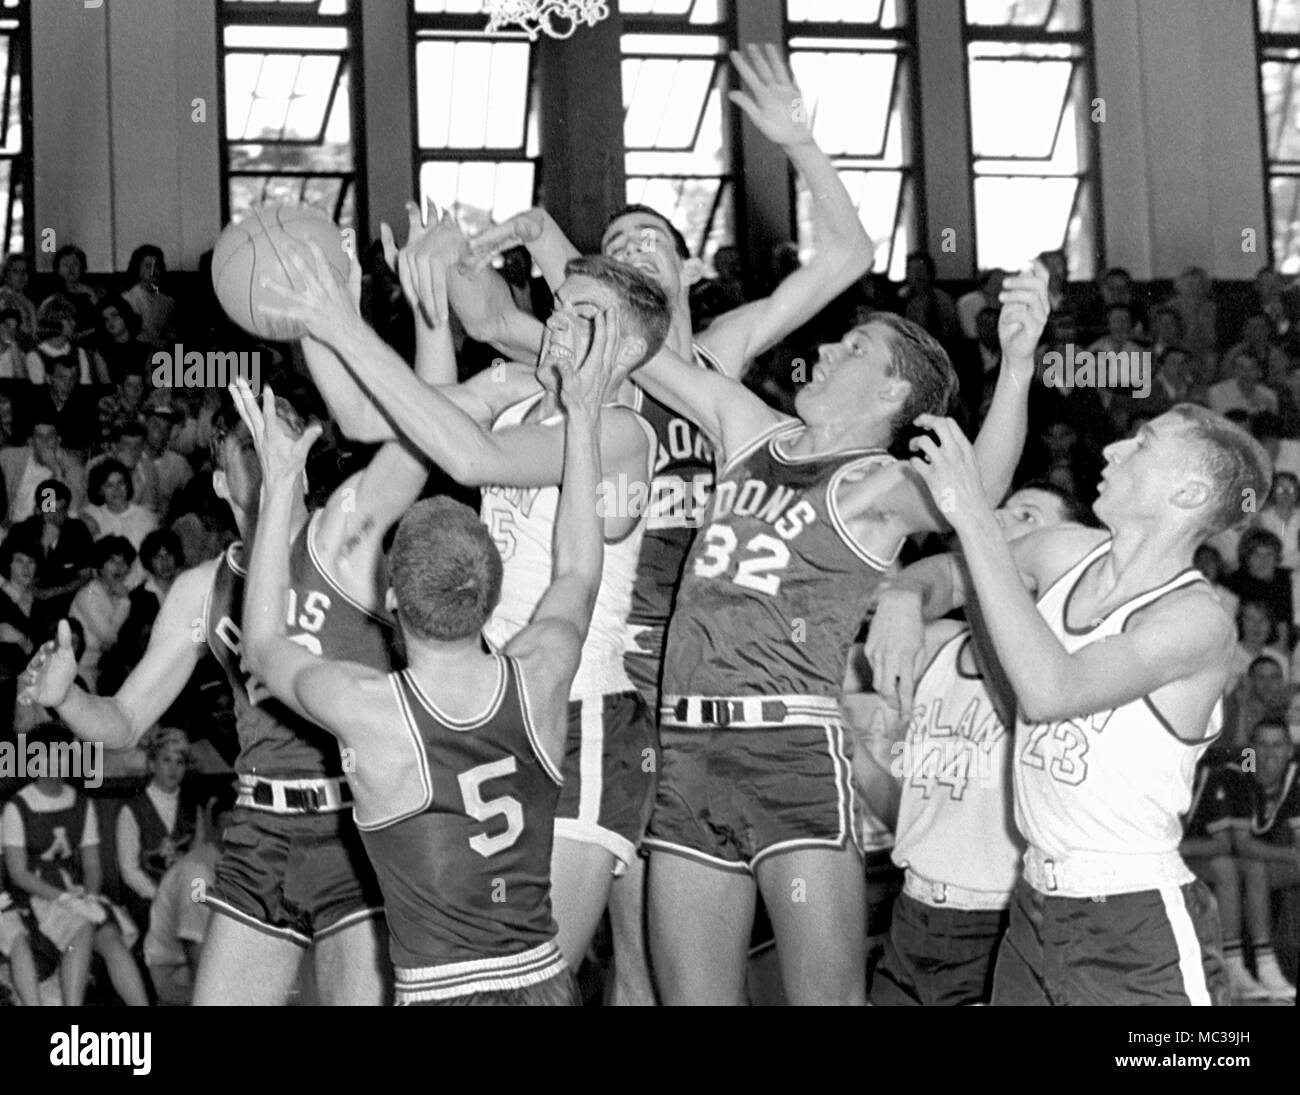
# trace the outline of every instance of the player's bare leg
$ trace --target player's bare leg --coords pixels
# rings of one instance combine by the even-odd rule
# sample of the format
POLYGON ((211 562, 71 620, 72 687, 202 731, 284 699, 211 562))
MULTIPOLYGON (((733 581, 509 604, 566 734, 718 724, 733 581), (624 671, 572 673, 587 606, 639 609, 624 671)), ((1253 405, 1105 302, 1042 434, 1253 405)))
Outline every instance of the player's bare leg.
POLYGON ((654 851, 650 856, 647 885, 650 952, 660 997, 664 1005, 698 1005, 735 1006, 744 1004, 747 957, 758 891, 750 875, 716 869, 672 854, 654 851))
POLYGON ((1244 859, 1240 862, 1243 881, 1244 901, 1244 915, 1247 933, 1254 945, 1272 940, 1272 911, 1271 907, 1268 863, 1262 860, 1244 859))
POLYGON ((570 968, 576 974, 584 959, 597 927, 609 901, 615 861, 613 853, 600 845, 575 840, 557 835, 554 840, 551 863, 551 897, 553 913, 558 929, 557 942, 570 968))
POLYGON ((390 994, 385 922, 381 917, 371 917, 316 941, 314 957, 315 978, 321 1004, 329 1006, 380 1006, 388 1003, 390 994))
POLYGON ((148 997, 138 967, 127 949, 115 924, 110 923, 100 927, 95 933, 93 939, 94 950, 98 952, 104 960, 113 987, 127 1006, 148 1006, 148 997))
POLYGON ((614 976, 610 1004, 616 1006, 654 1006, 656 1002, 649 968, 646 920, 645 859, 636 855, 623 875, 614 880, 609 903, 614 952, 614 976))
POLYGON ((89 969, 93 948, 93 925, 87 924, 79 930, 65 949, 60 964, 60 986, 64 1006, 81 1006, 84 1000, 89 974, 89 969))
POLYGON ((303 948, 289 940, 276 938, 219 913, 211 917, 197 976, 193 1002, 194 1006, 282 1006, 295 982, 304 953, 303 948))
POLYGON ((1216 898, 1224 940, 1240 940, 1242 929, 1241 879, 1237 860, 1231 856, 1217 856, 1209 861, 1204 873, 1216 898))
POLYGON ((840 850, 804 849, 772 856, 757 863, 756 874, 774 930, 787 1000, 792 1005, 865 1005, 866 897, 862 858, 853 846, 840 850))

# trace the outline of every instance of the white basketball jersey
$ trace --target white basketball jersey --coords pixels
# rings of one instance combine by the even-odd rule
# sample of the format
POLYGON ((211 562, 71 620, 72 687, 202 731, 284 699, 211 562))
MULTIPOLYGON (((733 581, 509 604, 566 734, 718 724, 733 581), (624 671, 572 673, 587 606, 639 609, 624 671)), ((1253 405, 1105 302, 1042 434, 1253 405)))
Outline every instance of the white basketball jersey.
MULTIPOLYGON (((552 578, 554 530, 560 492, 558 487, 493 487, 482 489, 481 515, 501 553, 503 574, 500 603, 483 631, 491 642, 501 648, 528 624, 552 578)), ((641 520, 630 534, 616 544, 605 543, 603 575, 580 663, 571 691, 571 699, 628 691, 634 688, 622 664, 627 620, 645 522, 641 520)), ((521 423, 543 396, 539 394, 504 410, 493 425, 494 431, 521 423)), ((648 425, 637 416, 651 441, 647 464, 647 477, 655 459, 656 444, 648 425)), ((557 414, 539 424, 548 428, 563 429, 563 417, 557 414)))
POLYGON ((970 631, 964 630, 942 645, 918 682, 906 738, 896 746, 892 769, 902 785, 893 861, 931 882, 1009 897, 1018 876, 1023 843, 1012 822, 1011 787, 1011 739, 974 665, 970 631))
MULTIPOLYGON (((1067 863, 1071 855, 1140 856, 1176 856, 1182 833, 1180 817, 1189 808, 1197 760, 1222 726, 1221 700, 1214 705, 1204 736, 1192 744, 1177 737, 1147 696, 1117 708, 1078 718, 1045 723, 1017 722, 1014 772, 1016 821, 1029 843, 1050 857, 1067 863)), ((1086 569, 1111 551, 1108 540, 1086 555, 1040 597, 1037 609, 1069 653, 1121 633, 1131 615, 1169 593, 1206 579, 1190 568, 1164 584, 1123 604, 1095 627, 1072 629, 1065 623, 1072 593, 1086 569)))

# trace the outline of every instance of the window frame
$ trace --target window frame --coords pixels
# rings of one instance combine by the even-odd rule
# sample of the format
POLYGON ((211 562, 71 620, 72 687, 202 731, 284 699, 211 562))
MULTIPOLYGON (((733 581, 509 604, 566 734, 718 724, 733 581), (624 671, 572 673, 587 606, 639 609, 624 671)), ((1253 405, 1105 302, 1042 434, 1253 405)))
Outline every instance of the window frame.
MULTIPOLYGON (((22 146, 17 153, 0 156, 10 164, 9 189, 5 212, 3 254, 16 253, 28 256, 33 276, 36 271, 34 260, 37 241, 34 236, 34 196, 33 66, 31 28, 31 0, 20 0, 12 7, 0 8, 0 18, 15 19, 18 24, 9 41, 17 46, 17 72, 22 100, 20 124, 22 146), (20 181, 23 207, 21 217, 17 222, 22 238, 21 246, 13 245, 13 236, 16 220, 13 216, 14 178, 20 181)), ((8 118, 9 83, 6 79, 4 90, 4 120, 8 118)))

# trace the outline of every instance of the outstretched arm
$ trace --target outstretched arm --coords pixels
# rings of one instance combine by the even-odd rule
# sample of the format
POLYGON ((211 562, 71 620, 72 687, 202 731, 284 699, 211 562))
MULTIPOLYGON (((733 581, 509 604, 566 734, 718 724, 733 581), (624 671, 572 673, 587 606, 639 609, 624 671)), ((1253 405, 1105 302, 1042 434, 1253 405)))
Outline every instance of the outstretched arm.
POLYGON ((581 253, 569 240, 547 211, 538 207, 519 213, 500 225, 489 228, 474 238, 469 244, 470 258, 462 269, 478 270, 486 266, 493 256, 517 246, 524 246, 540 269, 543 277, 553 292, 565 281, 567 263, 572 259, 580 257, 581 253))
POLYGON ((813 139, 808 111, 777 46, 749 46, 745 54, 734 53, 730 56, 746 90, 728 95, 766 137, 783 148, 809 189, 816 249, 809 263, 786 278, 768 298, 747 304, 715 319, 699 341, 719 359, 728 375, 739 376, 745 365, 812 318, 871 267, 875 248, 834 165, 813 139))

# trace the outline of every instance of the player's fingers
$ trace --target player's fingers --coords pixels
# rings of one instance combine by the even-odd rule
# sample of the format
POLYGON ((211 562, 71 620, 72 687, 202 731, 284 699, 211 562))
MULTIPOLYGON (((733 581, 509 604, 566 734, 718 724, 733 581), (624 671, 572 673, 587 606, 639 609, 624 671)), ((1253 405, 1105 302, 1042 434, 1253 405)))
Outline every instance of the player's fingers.
POLYGON ((775 79, 783 84, 792 84, 793 80, 787 67, 781 50, 775 43, 766 43, 763 47, 769 67, 775 79))
POLYGON ((746 88, 757 89, 761 83, 754 68, 747 57, 739 51, 734 51, 729 55, 732 63, 746 88))
POLYGON ((295 459, 305 461, 306 456, 323 433, 323 426, 319 423, 313 423, 304 430, 294 447, 294 453, 295 459))
POLYGON ((69 621, 65 618, 60 620, 57 626, 57 640, 59 649, 63 651, 72 651, 72 639, 69 621))
POLYGON ((909 440, 909 449, 919 454, 915 459, 923 458, 932 461, 937 454, 939 447, 932 438, 923 435, 919 435, 909 440))
POLYGON ((385 261, 391 270, 396 271, 398 260, 398 250, 392 230, 387 222, 381 222, 380 229, 381 242, 385 261))
POLYGON ((445 326, 448 321, 447 282, 446 269, 440 264, 436 264, 432 270, 433 294, 435 313, 434 319, 439 327, 445 326))
POLYGON ((348 277, 347 281, 349 298, 356 309, 360 312, 360 305, 363 273, 360 261, 355 254, 350 254, 349 259, 348 277))
POLYGON ((742 92, 729 92, 728 99, 753 120, 757 120, 760 114, 760 110, 756 102, 748 95, 742 92))
POLYGON ((761 46, 756 43, 746 46, 746 55, 759 79, 764 85, 769 85, 775 82, 775 76, 761 46))
POLYGON ((422 213, 420 204, 413 200, 409 200, 404 204, 408 219, 408 233, 406 242, 408 246, 419 237, 423 224, 422 213))

